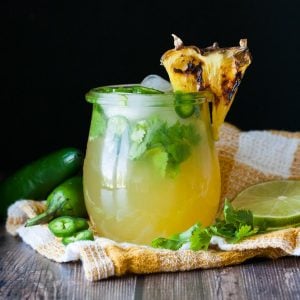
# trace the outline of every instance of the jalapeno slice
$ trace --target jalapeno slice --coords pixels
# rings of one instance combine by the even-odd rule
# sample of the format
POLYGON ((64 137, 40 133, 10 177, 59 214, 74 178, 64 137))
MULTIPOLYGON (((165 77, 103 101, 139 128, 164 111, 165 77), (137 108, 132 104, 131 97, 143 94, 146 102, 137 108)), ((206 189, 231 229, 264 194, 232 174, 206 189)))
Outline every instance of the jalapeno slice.
POLYGON ((76 231, 81 231, 89 228, 89 225, 86 219, 82 218, 74 218, 76 229, 76 231))
POLYGON ((65 237, 73 235, 77 230, 76 225, 75 219, 71 217, 65 216, 61 216, 63 217, 59 217, 51 221, 48 225, 48 227, 53 234, 58 237, 65 237))
POLYGON ((175 110, 178 115, 182 118, 187 118, 191 116, 192 116, 195 111, 195 100, 193 95, 191 94, 186 94, 179 92, 178 91, 175 95, 175 110))
POLYGON ((62 240, 62 243, 65 245, 67 245, 74 242, 84 240, 94 240, 94 237, 92 231, 88 229, 89 230, 84 230, 76 233, 73 235, 68 237, 64 237, 62 240))

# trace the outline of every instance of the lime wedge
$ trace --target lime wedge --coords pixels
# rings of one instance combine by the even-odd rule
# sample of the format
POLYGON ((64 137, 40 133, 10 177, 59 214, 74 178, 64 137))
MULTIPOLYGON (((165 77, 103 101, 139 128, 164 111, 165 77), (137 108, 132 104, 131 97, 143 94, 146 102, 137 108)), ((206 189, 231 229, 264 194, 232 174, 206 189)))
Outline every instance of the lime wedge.
POLYGON ((277 180, 262 183, 251 186, 243 191, 231 202, 234 208, 252 210, 254 221, 254 225, 270 228, 283 227, 300 223, 300 180, 277 180))

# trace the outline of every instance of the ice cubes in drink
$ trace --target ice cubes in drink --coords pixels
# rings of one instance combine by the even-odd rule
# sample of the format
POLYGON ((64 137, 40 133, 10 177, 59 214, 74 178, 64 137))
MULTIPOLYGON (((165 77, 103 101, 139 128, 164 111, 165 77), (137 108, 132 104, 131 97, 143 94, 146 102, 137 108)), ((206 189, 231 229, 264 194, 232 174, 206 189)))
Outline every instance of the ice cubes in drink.
POLYGON ((166 80, 160 76, 155 74, 152 74, 147 76, 142 80, 141 85, 145 87, 152 88, 159 90, 163 92, 170 92, 172 91, 172 87, 169 81, 166 80))

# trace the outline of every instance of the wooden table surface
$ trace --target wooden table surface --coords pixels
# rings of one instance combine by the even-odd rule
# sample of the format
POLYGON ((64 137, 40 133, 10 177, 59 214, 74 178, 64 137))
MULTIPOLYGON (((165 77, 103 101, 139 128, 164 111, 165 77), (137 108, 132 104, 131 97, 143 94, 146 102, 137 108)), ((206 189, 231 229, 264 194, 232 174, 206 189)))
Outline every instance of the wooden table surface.
POLYGON ((140 276, 130 275, 119 278, 113 278, 95 282, 85 280, 83 270, 80 262, 59 264, 51 261, 41 256, 20 240, 11 236, 6 233, 3 224, 0 228, 0 299, 102 299, 156 299, 183 299, 294 299, 300 299, 300 259, 295 257, 282 258, 274 261, 263 259, 249 261, 242 265, 216 269, 191 271, 187 272, 153 274, 140 276))

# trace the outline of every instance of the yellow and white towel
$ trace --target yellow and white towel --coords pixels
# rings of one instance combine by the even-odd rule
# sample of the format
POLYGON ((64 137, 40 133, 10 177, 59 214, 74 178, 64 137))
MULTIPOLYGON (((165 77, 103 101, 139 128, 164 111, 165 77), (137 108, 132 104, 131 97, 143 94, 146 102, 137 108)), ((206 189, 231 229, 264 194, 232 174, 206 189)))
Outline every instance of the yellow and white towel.
MULTIPOLYGON (((300 256, 300 228, 292 228, 250 237, 237 244, 230 244, 219 237, 213 237, 211 241, 212 248, 206 251, 180 250, 176 251, 156 249, 146 246, 142 246, 125 243, 119 243, 97 236, 94 241, 82 241, 64 246, 59 239, 53 236, 46 225, 39 225, 27 228, 23 226, 27 219, 36 215, 45 209, 44 203, 28 200, 21 200, 9 207, 6 228, 11 235, 18 235, 37 252, 46 257, 57 262, 67 262, 77 260, 82 260, 85 275, 88 280, 94 281, 113 276, 119 276, 129 273, 143 274, 157 272, 168 272, 219 267, 241 263, 250 258, 259 257, 277 258, 288 255, 300 256)), ((226 197, 232 198, 239 192, 245 188, 256 183, 277 179, 300 179, 300 133, 294 133, 282 131, 258 131, 240 132, 236 127, 226 124, 222 128, 220 140, 217 144, 221 168, 222 184, 222 200, 226 197)))

